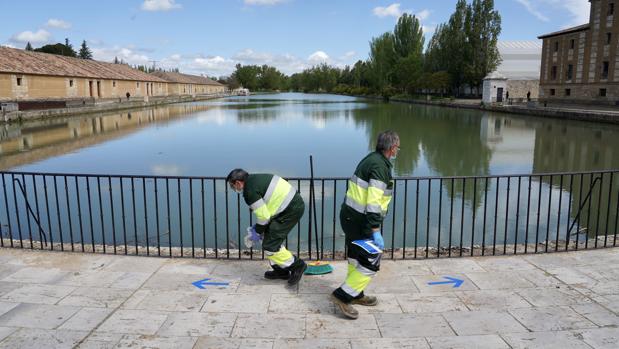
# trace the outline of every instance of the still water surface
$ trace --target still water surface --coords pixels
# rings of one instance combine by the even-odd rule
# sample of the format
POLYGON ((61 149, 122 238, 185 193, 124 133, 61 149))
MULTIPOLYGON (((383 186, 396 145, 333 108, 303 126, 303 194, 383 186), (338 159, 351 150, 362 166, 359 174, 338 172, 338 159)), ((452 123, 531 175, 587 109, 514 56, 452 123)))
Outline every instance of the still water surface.
POLYGON ((242 167, 252 172, 273 172, 288 177, 309 176, 308 156, 314 155, 317 176, 349 176, 360 158, 373 148, 376 135, 386 129, 396 130, 401 136, 401 150, 395 163, 395 174, 399 176, 447 176, 580 171, 619 168, 619 126, 518 116, 472 110, 462 110, 401 104, 389 104, 342 96, 295 94, 278 94, 224 99, 215 101, 166 106, 147 110, 68 118, 4 126, 0 135, 0 169, 7 170, 46 172, 116 174, 214 176, 225 176, 231 168, 242 167))
MULTIPOLYGON (((386 129, 396 130, 401 136, 401 149, 395 162, 395 176, 477 176, 619 169, 619 126, 503 114, 383 102, 331 95, 276 94, 173 105, 136 111, 64 118, 2 126, 0 137, 0 170, 90 174, 195 176, 225 176, 231 168, 242 167, 252 172, 273 172, 285 177, 309 177, 309 154, 314 156, 317 177, 349 177, 360 159, 373 149, 376 136, 386 129)), ((135 180, 125 177, 108 178, 20 176, 27 195, 13 194, 11 175, 2 175, 8 192, 0 194, 0 231, 4 237, 14 234, 33 231, 37 241, 37 230, 32 215, 26 215, 25 196, 34 207, 44 230, 66 241, 93 243, 184 245, 236 248, 251 218, 235 194, 228 192, 222 181, 135 180), (19 212, 19 220, 10 212, 19 212)), ((598 181, 591 175, 579 176, 485 179, 470 181, 397 181, 395 199, 384 226, 386 245, 397 247, 507 244, 542 241, 548 237, 559 240, 590 237, 609 234, 612 242, 616 242, 619 179, 607 176, 598 181), (593 183, 595 189, 580 218, 577 213, 593 183)), ((336 221, 346 182, 318 181, 317 221, 327 249, 343 250, 342 232, 336 221)), ((307 249, 309 217, 306 213, 297 232, 290 235, 291 248, 307 249)), ((309 198, 308 181, 293 181, 307 203, 309 198)))

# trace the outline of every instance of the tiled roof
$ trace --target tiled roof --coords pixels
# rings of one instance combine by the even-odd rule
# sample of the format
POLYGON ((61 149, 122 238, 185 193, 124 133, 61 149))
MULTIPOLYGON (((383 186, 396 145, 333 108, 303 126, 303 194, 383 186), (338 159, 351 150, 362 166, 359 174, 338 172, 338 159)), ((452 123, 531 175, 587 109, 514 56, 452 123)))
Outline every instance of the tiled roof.
POLYGON ((0 73, 10 73, 55 76, 78 77, 98 79, 126 80, 135 81, 166 82, 165 80, 149 74, 144 73, 125 64, 116 64, 43 53, 4 47, 0 47, 0 73))
POLYGON ((538 39, 542 39, 556 36, 571 33, 582 31, 589 29, 590 25, 588 24, 578 26, 574 27, 565 29, 560 31, 554 32, 547 34, 539 36, 538 39))
POLYGON ((156 76, 169 82, 176 83, 194 84, 209 85, 221 86, 223 85, 211 79, 205 77, 193 75, 171 72, 156 71, 151 74, 156 76))

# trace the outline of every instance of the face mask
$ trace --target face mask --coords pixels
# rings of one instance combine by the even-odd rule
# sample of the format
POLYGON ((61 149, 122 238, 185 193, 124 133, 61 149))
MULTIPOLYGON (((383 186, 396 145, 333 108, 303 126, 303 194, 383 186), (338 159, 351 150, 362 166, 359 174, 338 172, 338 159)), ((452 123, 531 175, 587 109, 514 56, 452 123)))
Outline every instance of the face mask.
POLYGON ((238 194, 240 194, 244 191, 241 189, 239 189, 235 187, 233 187, 233 191, 237 193, 238 194))
POLYGON ((396 159, 396 155, 394 155, 390 157, 391 162, 392 161, 395 161, 396 159))

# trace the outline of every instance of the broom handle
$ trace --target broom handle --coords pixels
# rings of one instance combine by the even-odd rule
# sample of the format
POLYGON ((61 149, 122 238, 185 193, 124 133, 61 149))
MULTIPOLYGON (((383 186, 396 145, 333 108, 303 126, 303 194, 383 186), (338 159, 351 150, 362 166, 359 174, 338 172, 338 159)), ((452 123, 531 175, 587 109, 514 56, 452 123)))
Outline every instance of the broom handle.
MULTIPOLYGON (((311 198, 310 203, 313 207, 314 230, 315 236, 316 251, 317 259, 320 259, 319 251, 320 251, 318 242, 317 221, 316 203, 315 192, 314 180, 313 161, 313 157, 314 156, 310 155, 310 169, 311 175, 310 194, 311 198)), ((312 217, 310 214, 310 220, 312 217)))

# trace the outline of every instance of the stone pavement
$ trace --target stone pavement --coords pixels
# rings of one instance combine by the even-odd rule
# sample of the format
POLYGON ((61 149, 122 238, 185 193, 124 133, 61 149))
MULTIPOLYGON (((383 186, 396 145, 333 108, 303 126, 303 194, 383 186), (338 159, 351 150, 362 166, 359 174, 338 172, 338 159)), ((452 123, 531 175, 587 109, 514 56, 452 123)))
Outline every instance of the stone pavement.
POLYGON ((304 277, 298 287, 288 289, 280 282, 261 279, 267 263, 263 261, 242 261, 171 259, 0 249, 0 348, 327 348, 619 348, 619 249, 614 249, 541 255, 416 261, 384 261, 381 271, 367 292, 378 296, 380 304, 372 308, 358 308, 362 314, 357 321, 345 320, 328 300, 328 295, 344 278, 346 262, 336 261, 334 274, 304 277), (452 284, 431 285, 427 283, 444 281, 444 275, 464 280, 458 289, 452 284), (204 284, 202 290, 191 283, 205 279, 204 283, 228 283, 228 286, 204 284))

